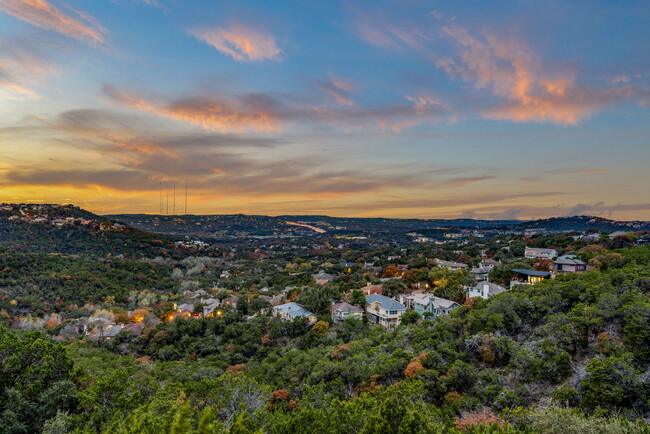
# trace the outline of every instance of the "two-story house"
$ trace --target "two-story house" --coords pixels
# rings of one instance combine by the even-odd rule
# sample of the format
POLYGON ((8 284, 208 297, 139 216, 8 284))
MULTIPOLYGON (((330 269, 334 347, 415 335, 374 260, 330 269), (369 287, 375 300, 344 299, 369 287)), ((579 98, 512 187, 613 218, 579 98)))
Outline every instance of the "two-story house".
POLYGON ((285 321, 292 321, 300 317, 306 318, 309 323, 316 323, 316 315, 298 304, 294 302, 290 302, 284 304, 273 307, 273 314, 278 317, 285 321))
POLYGON ((552 269, 553 273, 557 274, 578 273, 583 272, 587 270, 587 263, 577 259, 575 255, 564 255, 555 260, 553 264, 552 269))
POLYGON ((331 307, 331 313, 332 321, 336 324, 340 323, 346 319, 351 318, 362 319, 364 310, 359 306, 350 304, 346 302, 340 301, 339 302, 333 301, 331 307))
POLYGON ((408 309, 412 309, 422 316, 428 313, 426 316, 432 317, 447 314, 459 306, 456 302, 432 295, 433 294, 414 294, 412 295, 404 295, 400 296, 400 300, 408 309))
POLYGON ((558 256, 558 252, 554 249, 542 248, 538 248, 526 247, 524 253, 525 258, 538 259, 551 259, 558 256))
POLYGON ((468 288, 466 291, 467 298, 473 298, 478 297, 486 299, 503 292, 507 290, 507 289, 499 285, 490 282, 484 281, 486 282, 479 282, 476 286, 468 288))
POLYGON ((393 328, 400 324, 400 318, 406 310, 406 307, 402 304, 388 297, 378 294, 371 294, 366 296, 366 313, 370 321, 381 325, 387 328, 393 328))

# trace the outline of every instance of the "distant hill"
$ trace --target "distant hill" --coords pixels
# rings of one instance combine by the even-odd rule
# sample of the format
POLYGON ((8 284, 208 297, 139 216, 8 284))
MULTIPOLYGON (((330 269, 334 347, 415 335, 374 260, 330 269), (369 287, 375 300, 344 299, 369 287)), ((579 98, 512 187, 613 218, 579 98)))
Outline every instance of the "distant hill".
POLYGON ((174 247, 172 238, 156 234, 148 233, 97 215, 72 205, 42 204, 0 204, 0 246, 27 252, 41 252, 71 254, 118 255, 137 258, 159 256, 171 252, 174 247))
POLYGON ((570 217, 556 217, 525 222, 513 226, 513 228, 520 229, 539 229, 547 231, 586 231, 592 229, 600 232, 627 231, 650 230, 650 222, 646 221, 617 221, 595 216, 572 216, 570 217))
POLYGON ((108 215, 108 218, 125 223, 142 230, 176 236, 186 236, 207 238, 274 237, 308 236, 325 234, 369 234, 402 235, 415 232, 437 238, 456 232, 469 236, 476 233, 523 232, 527 230, 536 230, 541 232, 584 231, 591 229, 604 232, 620 230, 632 231, 641 230, 650 230, 650 222, 621 222, 598 217, 588 216, 561 217, 528 221, 507 220, 439 219, 352 218, 333 217, 317 215, 298 215, 266 216, 237 214, 233 215, 188 215, 168 216, 137 214, 108 215))

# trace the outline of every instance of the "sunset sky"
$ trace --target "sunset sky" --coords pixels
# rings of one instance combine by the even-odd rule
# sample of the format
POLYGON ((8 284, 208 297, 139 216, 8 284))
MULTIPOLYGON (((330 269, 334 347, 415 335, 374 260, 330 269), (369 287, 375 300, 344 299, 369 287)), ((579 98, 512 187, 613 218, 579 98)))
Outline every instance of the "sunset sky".
POLYGON ((73 203, 100 214, 133 212, 158 213, 161 194, 177 185, 177 211, 182 211, 184 186, 188 184, 190 214, 304 214, 437 218, 530 218, 585 214, 621 219, 650 219, 650 1, 550 1, 303 1, 125 0, 0 0, 0 202, 73 203))

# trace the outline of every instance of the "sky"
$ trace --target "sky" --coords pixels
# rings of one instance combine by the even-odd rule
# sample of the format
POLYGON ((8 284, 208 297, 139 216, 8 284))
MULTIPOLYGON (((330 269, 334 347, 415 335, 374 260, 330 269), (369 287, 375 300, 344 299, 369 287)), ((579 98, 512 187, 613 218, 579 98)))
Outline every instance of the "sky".
POLYGON ((650 4, 647 0, 507 0, 295 1, 133 0, 0 0, 0 202, 72 203, 100 214, 185 212, 185 190, 188 214, 315 214, 376 217, 526 219, 585 214, 624 220, 650 220, 650 4))

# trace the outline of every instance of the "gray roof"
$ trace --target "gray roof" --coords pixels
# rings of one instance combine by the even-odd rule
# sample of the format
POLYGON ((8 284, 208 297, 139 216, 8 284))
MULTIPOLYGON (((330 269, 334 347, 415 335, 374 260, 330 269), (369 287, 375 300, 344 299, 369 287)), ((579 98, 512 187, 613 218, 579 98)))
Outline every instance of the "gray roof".
POLYGON ((291 302, 273 307, 274 310, 282 312, 288 316, 293 319, 300 317, 306 317, 315 316, 315 314, 309 311, 295 302, 291 302))
POLYGON ((371 294, 366 296, 366 300, 368 304, 373 304, 371 303, 379 302, 382 308, 386 310, 392 311, 397 310, 406 310, 406 307, 402 304, 388 297, 384 296, 380 294, 371 294))
POLYGON ((566 255, 558 258, 554 263, 556 264, 577 265, 586 265, 586 263, 578 259, 573 255, 566 255))
POLYGON ((488 292, 491 296, 498 294, 507 290, 507 289, 501 286, 491 282, 482 282, 473 287, 473 289, 478 290, 483 290, 487 288, 485 288, 487 285, 488 292))
POLYGON ((325 280, 330 281, 334 280, 334 276, 321 270, 317 274, 313 274, 312 277, 316 280, 325 280))
POLYGON ((332 311, 337 311, 337 310, 341 311, 358 312, 363 312, 363 309, 359 306, 350 304, 346 302, 337 302, 332 304, 332 311))
POLYGON ((454 301, 438 297, 432 295, 431 297, 430 295, 430 301, 434 308, 440 308, 447 309, 455 305, 459 304, 455 302, 454 301))
POLYGON ((513 269, 510 271, 517 273, 532 276, 538 276, 547 277, 551 275, 551 273, 549 272, 532 270, 520 269, 513 269))
POLYGON ((437 260, 437 265, 443 267, 449 267, 466 268, 469 266, 468 265, 464 263, 455 262, 453 261, 437 260))

